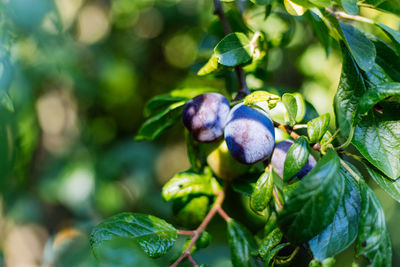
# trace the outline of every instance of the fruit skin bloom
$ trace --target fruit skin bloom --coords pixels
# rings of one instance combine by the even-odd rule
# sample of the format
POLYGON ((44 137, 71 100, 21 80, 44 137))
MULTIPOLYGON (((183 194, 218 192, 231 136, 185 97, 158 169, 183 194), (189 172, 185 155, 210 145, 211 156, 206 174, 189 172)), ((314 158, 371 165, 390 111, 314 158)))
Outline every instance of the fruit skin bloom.
POLYGON ((235 106, 231 111, 224 132, 227 145, 230 152, 235 159, 244 164, 252 164, 259 161, 266 160, 271 154, 273 150, 275 141, 275 136, 273 124, 267 113, 261 110, 249 107, 242 103, 235 106))
POLYGON ((224 126, 225 126, 230 109, 229 101, 222 95, 218 93, 204 93, 206 94, 199 95, 188 101, 183 111, 182 117, 184 126, 189 130, 194 139, 200 142, 212 142, 219 138, 223 135, 224 126))
MULTIPOLYGON (((276 144, 271 159, 271 163, 276 174, 277 173, 282 179, 284 168, 284 164, 286 157, 288 151, 293 142, 292 140, 285 140, 276 144)), ((297 176, 300 179, 304 177, 316 164, 316 161, 312 155, 310 154, 306 163, 299 172, 295 175, 293 176, 297 176)))

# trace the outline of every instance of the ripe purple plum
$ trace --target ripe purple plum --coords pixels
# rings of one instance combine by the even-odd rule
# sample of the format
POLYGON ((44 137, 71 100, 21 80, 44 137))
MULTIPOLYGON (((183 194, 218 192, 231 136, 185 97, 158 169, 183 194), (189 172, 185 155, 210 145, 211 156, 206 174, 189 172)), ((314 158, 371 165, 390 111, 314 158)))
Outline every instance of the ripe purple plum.
POLYGON ((182 117, 184 126, 189 130, 194 139, 200 142, 211 142, 216 140, 222 136, 224 132, 224 128, 230 111, 230 105, 228 100, 222 95, 218 93, 204 93, 206 94, 199 95, 188 101, 183 111, 182 117))
MULTIPOLYGON (((271 161, 271 163, 275 172, 276 173, 281 177, 283 177, 284 168, 284 164, 288 150, 293 143, 293 141, 288 139, 280 142, 275 145, 275 148, 272 154, 271 161)), ((299 172, 295 175, 293 176, 297 176, 300 180, 302 178, 311 171, 311 170, 316 164, 317 163, 313 156, 310 154, 308 159, 306 163, 299 172)))
POLYGON ((273 123, 269 117, 268 114, 261 110, 247 106, 242 103, 235 106, 229 114, 228 121, 224 129, 225 138, 229 151, 236 160, 244 164, 252 164, 267 159, 271 154, 273 150, 275 142, 275 136, 273 123))

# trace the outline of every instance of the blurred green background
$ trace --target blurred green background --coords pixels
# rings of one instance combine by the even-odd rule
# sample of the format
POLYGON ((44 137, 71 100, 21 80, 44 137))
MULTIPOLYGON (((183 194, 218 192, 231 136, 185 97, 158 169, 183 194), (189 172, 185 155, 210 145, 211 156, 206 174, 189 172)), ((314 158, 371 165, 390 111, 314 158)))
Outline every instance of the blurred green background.
MULTIPOLYGON (((181 122, 173 127, 154 142, 135 142, 134 137, 144 120, 143 109, 147 99, 177 88, 196 87, 215 87, 232 94, 237 86, 235 76, 229 71, 200 78, 195 74, 207 60, 222 34, 219 22, 213 14, 212 0, 0 0, 0 189, 0 234, 1 266, 100 266, 90 252, 87 236, 92 227, 107 217, 123 211, 131 211, 153 214, 175 223, 171 204, 162 202, 159 189, 172 175, 189 167, 181 122)), ((270 89, 302 92, 319 113, 332 112, 332 102, 341 69, 339 53, 334 44, 328 57, 303 18, 288 19, 280 2, 275 5, 270 16, 265 20, 265 7, 255 6, 244 0, 223 4, 234 30, 264 31, 270 45, 264 58, 256 69, 252 66, 247 67, 247 82, 252 89, 270 89), (242 14, 246 25, 239 22, 242 14)), ((209 228, 214 240, 210 247, 195 254, 197 261, 215 266, 229 266, 229 250, 225 241, 225 223, 218 218, 209 228)), ((377 188, 377 192, 383 204, 393 244, 393 266, 400 265, 400 229, 396 225, 400 218, 400 206, 377 188)), ((230 200, 226 205, 227 211, 255 232, 262 224, 262 218, 257 218, 248 211, 248 199, 229 191, 230 200)), ((362 13, 379 20, 394 28, 399 28, 399 19, 363 8, 362 13)), ((161 266, 167 266, 183 244, 181 240, 172 252, 156 262, 161 266)), ((351 248, 338 257, 337 266, 350 266, 352 253, 351 248)), ((129 264, 131 252, 122 252, 124 262, 129 264)), ((300 254, 295 266, 303 266, 300 254)))

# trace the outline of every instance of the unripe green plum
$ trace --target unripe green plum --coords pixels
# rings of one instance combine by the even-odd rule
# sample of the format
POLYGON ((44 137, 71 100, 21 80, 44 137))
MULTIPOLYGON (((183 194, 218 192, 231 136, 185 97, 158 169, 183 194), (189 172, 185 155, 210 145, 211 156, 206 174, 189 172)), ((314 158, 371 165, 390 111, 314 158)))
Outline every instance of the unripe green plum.
POLYGON ((221 179, 230 180, 234 179, 246 173, 250 169, 249 165, 242 164, 235 160, 230 153, 227 146, 225 140, 220 141, 220 142, 212 144, 207 144, 207 148, 206 151, 208 152, 207 159, 207 163, 210 167, 215 175, 221 179))

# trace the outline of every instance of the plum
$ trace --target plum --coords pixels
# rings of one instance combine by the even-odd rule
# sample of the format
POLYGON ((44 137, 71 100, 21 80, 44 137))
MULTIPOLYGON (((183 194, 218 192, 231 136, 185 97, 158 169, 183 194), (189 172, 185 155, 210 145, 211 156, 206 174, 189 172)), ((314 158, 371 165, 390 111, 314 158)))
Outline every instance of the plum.
MULTIPOLYGON (((271 159, 271 163, 275 172, 276 173, 281 177, 283 177, 284 168, 284 164, 286 157, 286 155, 290 147, 293 143, 293 141, 291 140, 285 140, 276 144, 271 159)), ((299 172, 295 175, 293 176, 297 176, 300 179, 304 177, 316 164, 316 161, 312 155, 310 154, 308 159, 306 163, 299 172)))
POLYGON ((234 158, 238 161, 245 164, 252 164, 267 159, 271 154, 273 150, 275 142, 275 136, 273 123, 269 117, 268 114, 261 110, 247 106, 242 103, 235 106, 229 114, 228 121, 224 129, 225 138, 229 151, 234 158))
POLYGON ((194 139, 200 142, 211 142, 216 140, 222 136, 224 131, 224 127, 226 123, 230 109, 229 101, 222 95, 218 93, 204 93, 206 94, 199 95, 188 101, 183 111, 182 117, 184 126, 189 130, 194 139))

